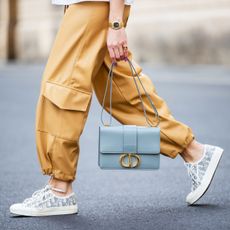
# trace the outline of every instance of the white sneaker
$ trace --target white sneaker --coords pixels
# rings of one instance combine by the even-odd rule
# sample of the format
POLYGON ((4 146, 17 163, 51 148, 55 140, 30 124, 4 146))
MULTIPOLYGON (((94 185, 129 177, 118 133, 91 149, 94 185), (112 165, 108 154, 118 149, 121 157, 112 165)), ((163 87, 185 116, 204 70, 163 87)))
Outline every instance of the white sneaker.
POLYGON ((45 187, 41 189, 34 192, 31 197, 26 199, 21 203, 17 203, 10 206, 10 212, 17 215, 30 216, 47 216, 54 215, 73 214, 78 212, 77 201, 76 196, 74 192, 66 196, 58 196, 53 193, 50 185, 46 185, 45 187))
POLYGON ((187 195, 186 200, 186 201, 189 205, 193 204, 197 201, 204 195, 208 188, 213 178, 219 162, 221 158, 223 151, 223 149, 217 146, 213 146, 205 144, 204 147, 204 152, 202 158, 198 161, 194 163, 192 163, 184 162, 184 163, 187 168, 188 173, 192 180, 192 185, 191 192, 187 195))

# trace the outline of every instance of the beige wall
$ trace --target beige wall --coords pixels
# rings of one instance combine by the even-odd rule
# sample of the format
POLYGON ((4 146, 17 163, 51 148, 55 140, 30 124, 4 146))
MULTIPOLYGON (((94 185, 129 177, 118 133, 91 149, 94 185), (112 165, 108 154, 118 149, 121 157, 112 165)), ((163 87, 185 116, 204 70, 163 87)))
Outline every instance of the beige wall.
POLYGON ((151 61, 155 63, 183 64, 196 63, 225 64, 230 64, 230 28, 229 24, 230 20, 230 0, 144 0, 136 0, 136 4, 134 8, 130 19, 129 30, 130 41, 130 45, 135 49, 137 58, 144 61, 151 61))
MULTIPOLYGON (((158 64, 202 64, 206 63, 213 64, 230 64, 230 60, 229 56, 230 50, 230 29, 229 25, 230 17, 230 0, 136 0, 132 7, 127 30, 130 50, 131 48, 135 58, 139 60, 151 62, 158 64)), ((19 60, 28 61, 46 60, 48 55, 63 13, 63 7, 50 5, 51 0, 41 0, 37 1, 25 0, 18 0, 18 19, 16 28, 16 55, 19 60)), ((6 59, 7 25, 8 18, 7 11, 7 4, 8 0, 0 0, 0 60, 6 59)))
POLYGON ((6 48, 7 44, 7 36, 8 20, 8 16, 7 12, 8 10, 8 6, 7 1, 1 0, 0 1, 0 60, 5 60, 7 56, 6 48))
POLYGON ((59 6, 60 7, 55 7, 51 5, 49 0, 41 0, 37 1, 25 0, 19 0, 18 9, 18 21, 16 35, 17 39, 16 43, 17 51, 17 55, 19 59, 26 60, 41 59, 46 58, 50 49, 57 30, 60 19, 63 14, 63 8, 59 6))
MULTIPOLYGON (((54 6, 49 3, 52 1, 46 0, 33 1, 29 0, 18 0, 17 2, 18 8, 16 29, 15 34, 16 56, 19 60, 28 61, 32 61, 43 60, 47 58, 50 49, 59 25, 61 17, 63 14, 63 6, 54 6)), ((7 50, 7 28, 9 23, 8 10, 8 0, 0 0, 0 59, 4 60, 6 58, 7 50)))

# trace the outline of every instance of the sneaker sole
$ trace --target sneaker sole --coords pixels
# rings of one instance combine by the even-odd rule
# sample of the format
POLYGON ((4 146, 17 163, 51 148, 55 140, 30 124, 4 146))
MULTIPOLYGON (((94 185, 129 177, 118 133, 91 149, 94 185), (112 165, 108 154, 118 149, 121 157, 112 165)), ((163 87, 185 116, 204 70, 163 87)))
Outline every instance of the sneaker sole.
POLYGON ((187 205, 191 205, 198 201, 206 192, 208 189, 214 177, 216 170, 218 166, 224 150, 222 148, 218 147, 217 148, 214 153, 211 161, 209 166, 208 167, 207 172, 203 179, 204 183, 203 183, 193 192, 188 195, 188 196, 192 196, 188 198, 187 197, 186 202, 189 204, 187 205))
POLYGON ((75 204, 74 206, 62 207, 48 208, 44 208, 40 210, 38 209, 29 208, 23 209, 18 209, 10 208, 10 211, 12 214, 26 216, 45 216, 60 215, 73 214, 77 214, 78 212, 78 208, 75 204))

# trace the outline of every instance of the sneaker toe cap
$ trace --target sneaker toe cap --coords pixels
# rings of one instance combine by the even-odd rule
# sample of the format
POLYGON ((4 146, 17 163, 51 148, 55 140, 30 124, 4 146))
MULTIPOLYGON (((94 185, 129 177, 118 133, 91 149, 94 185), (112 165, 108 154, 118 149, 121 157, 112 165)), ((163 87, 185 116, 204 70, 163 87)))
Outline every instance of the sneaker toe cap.
POLYGON ((191 192, 186 196, 186 203, 189 205, 191 205, 195 202, 194 197, 195 199, 194 195, 195 196, 194 192, 195 191, 191 192))
POLYGON ((22 208, 22 204, 20 203, 16 203, 12 205, 11 204, 10 208, 9 208, 11 213, 18 214, 18 213, 22 208))

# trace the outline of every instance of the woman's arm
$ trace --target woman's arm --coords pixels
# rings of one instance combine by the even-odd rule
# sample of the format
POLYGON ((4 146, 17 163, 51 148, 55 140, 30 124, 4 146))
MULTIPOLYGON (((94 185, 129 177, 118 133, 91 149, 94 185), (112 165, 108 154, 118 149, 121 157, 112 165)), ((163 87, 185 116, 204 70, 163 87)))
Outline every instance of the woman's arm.
MULTIPOLYGON (((124 27, 121 28, 116 30, 109 27, 108 29, 107 40, 107 45, 111 59, 114 61, 118 61, 122 60, 126 57, 128 56, 128 51, 123 48, 123 46, 127 46, 127 37, 126 32, 124 27)), ((123 18, 124 6, 124 0, 110 0, 109 22, 117 21, 122 22, 123 18)))

